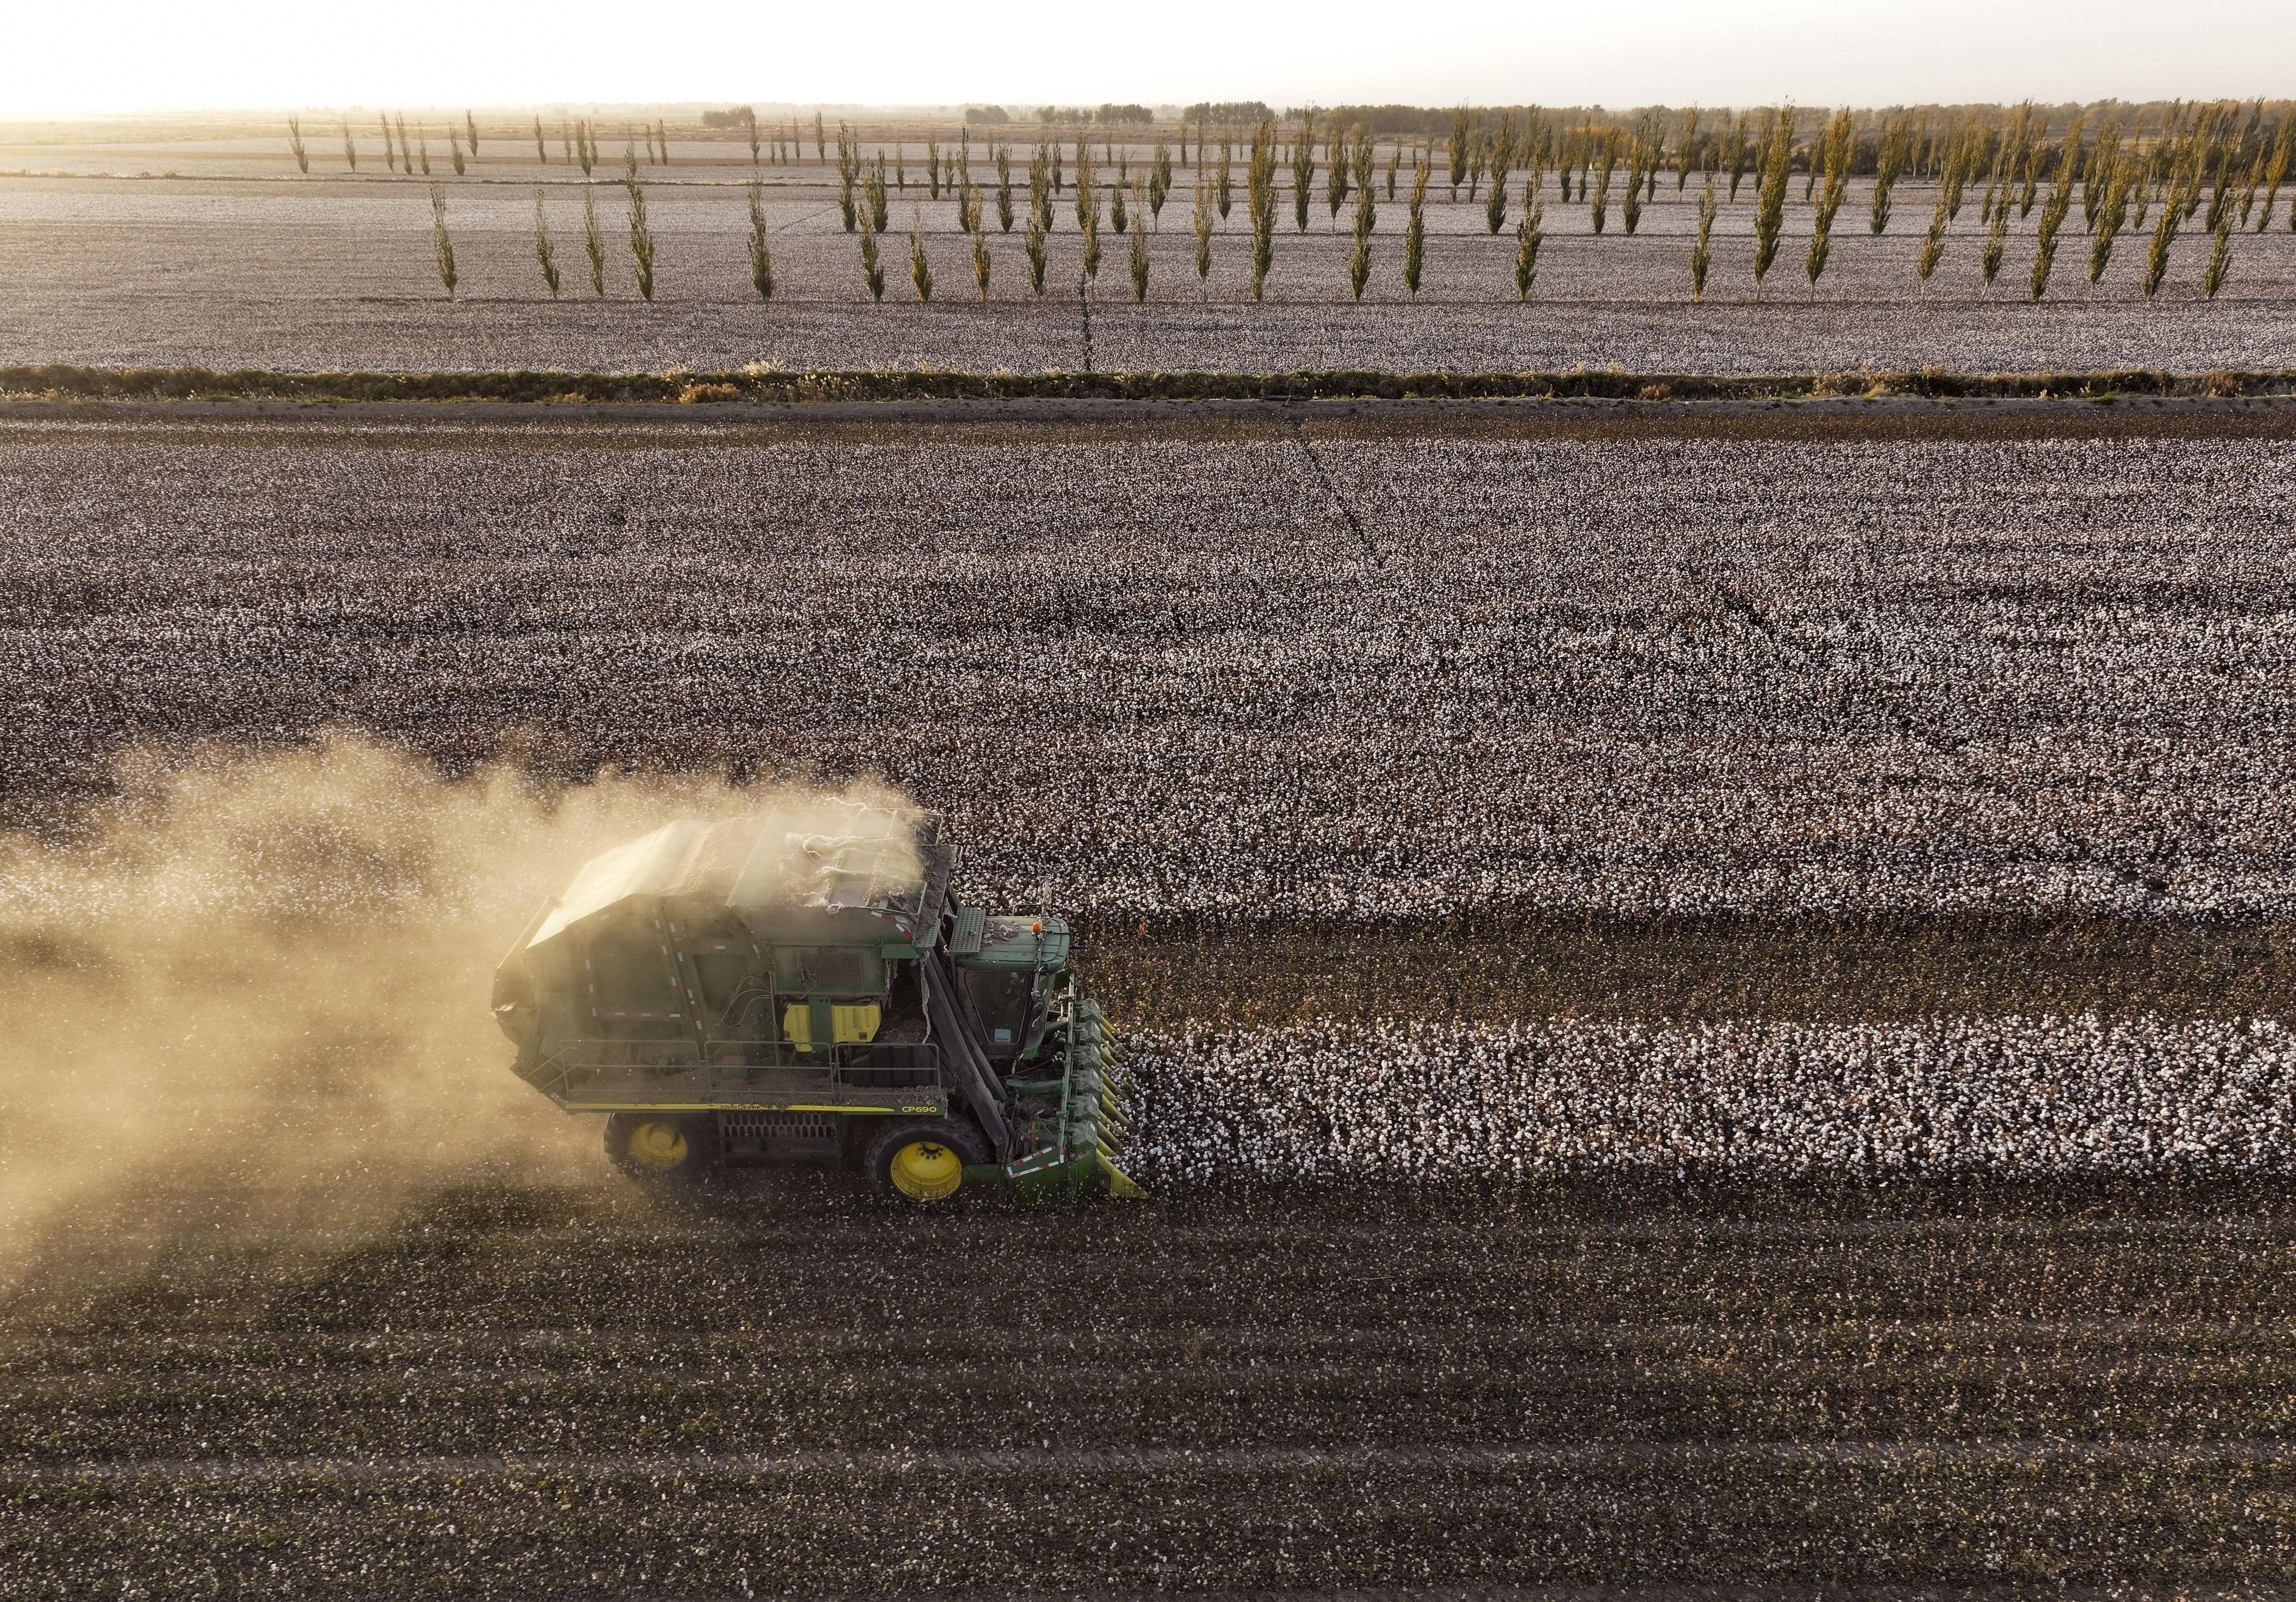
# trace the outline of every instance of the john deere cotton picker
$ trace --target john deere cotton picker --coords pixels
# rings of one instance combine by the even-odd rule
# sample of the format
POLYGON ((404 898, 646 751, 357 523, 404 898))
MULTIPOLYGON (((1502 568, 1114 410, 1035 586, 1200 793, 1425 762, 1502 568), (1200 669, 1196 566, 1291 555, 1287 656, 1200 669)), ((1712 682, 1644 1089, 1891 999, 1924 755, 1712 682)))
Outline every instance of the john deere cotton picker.
POLYGON ((933 826, 840 801, 832 833, 797 834, 775 818, 675 823, 594 859, 536 916, 496 970, 493 1012, 518 1048, 515 1071, 567 1112, 605 1113, 608 1155, 634 1179, 691 1183, 726 1164, 839 1162, 859 1168, 879 1189, 921 1204, 942 1200, 970 1181, 1138 1194, 1117 1163, 1123 1111, 1115 1041, 1069 965, 1070 931, 1050 915, 995 916, 960 902, 949 886, 955 854, 933 826))

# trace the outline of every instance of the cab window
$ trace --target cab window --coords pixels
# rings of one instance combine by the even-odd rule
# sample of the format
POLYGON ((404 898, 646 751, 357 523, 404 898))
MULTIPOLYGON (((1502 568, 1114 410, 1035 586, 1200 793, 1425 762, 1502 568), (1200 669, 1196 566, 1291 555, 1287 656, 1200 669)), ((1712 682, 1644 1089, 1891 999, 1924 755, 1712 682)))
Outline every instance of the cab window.
POLYGON ((991 1056, 1010 1055, 1020 1050, 1027 1028, 1032 975, 1027 971, 967 970, 964 975, 964 990, 980 1026, 988 1052, 991 1056))

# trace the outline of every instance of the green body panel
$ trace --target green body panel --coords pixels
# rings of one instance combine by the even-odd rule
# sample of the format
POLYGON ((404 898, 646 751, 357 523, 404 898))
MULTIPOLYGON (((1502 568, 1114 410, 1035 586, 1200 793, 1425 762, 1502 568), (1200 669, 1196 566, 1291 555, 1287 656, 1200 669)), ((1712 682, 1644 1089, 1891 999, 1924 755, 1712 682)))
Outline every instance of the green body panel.
POLYGON ((1072 937, 1065 922, 1055 917, 986 916, 978 949, 955 958, 960 969, 988 971, 1057 971, 1068 965, 1072 937))

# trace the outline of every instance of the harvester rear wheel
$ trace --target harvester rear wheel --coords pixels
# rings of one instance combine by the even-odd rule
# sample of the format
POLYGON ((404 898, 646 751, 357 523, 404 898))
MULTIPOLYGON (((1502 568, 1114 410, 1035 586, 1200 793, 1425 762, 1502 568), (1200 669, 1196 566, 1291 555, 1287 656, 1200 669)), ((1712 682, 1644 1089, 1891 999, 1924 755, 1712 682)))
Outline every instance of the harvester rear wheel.
POLYGON ((719 1146, 716 1115, 682 1116, 663 1113, 626 1113, 611 1115, 605 1126, 604 1145, 609 1158, 625 1176, 646 1183, 680 1186, 701 1183, 718 1168, 719 1146))
POLYGON ((890 1198, 922 1204, 945 1200, 958 1190, 964 1164, 985 1162, 988 1156, 977 1137, 959 1124, 944 1120, 898 1122, 879 1133, 870 1145, 865 1168, 874 1188, 890 1198))

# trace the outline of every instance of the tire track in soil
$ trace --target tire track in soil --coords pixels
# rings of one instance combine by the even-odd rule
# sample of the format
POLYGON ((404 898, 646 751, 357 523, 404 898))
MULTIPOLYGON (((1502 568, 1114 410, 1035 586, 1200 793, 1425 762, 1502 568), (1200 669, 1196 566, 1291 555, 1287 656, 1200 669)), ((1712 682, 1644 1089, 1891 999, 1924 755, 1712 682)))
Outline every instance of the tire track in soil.
POLYGON ((1341 513, 1360 546, 1374 564, 1382 570, 1386 568, 1386 556, 1365 530, 1350 504, 1340 489, 1321 456, 1302 430, 1299 422, 1295 419, 1291 425, 1292 440, 1306 457, 1327 495, 1341 513))

